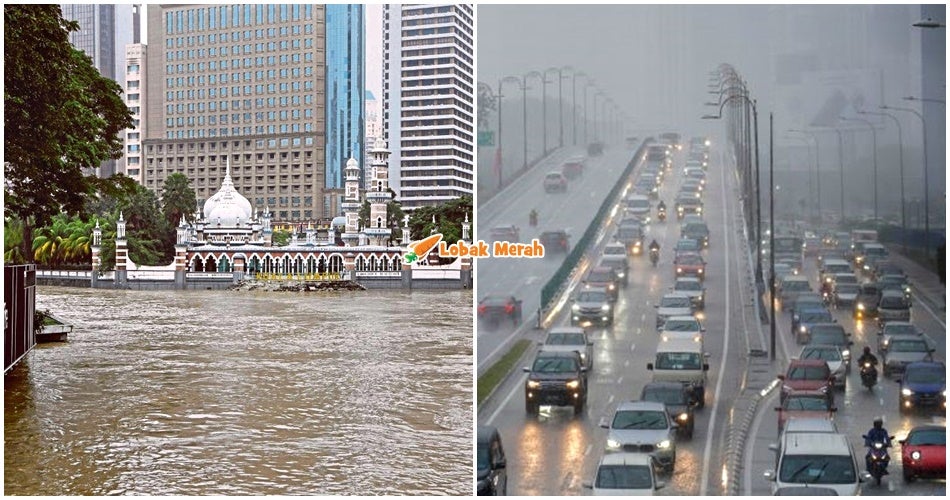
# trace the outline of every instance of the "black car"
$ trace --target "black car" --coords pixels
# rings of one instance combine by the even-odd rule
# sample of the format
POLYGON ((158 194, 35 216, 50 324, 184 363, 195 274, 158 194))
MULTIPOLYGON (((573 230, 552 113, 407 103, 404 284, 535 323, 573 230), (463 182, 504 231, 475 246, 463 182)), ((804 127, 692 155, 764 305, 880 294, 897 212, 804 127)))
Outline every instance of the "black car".
POLYGON ((692 394, 681 382, 651 382, 643 387, 639 400, 664 403, 670 416, 678 425, 677 433, 681 437, 692 440, 694 428, 694 409, 699 403, 693 399, 692 394))
POLYGON ((477 495, 488 495, 505 496, 507 487, 506 459, 498 430, 492 426, 479 426, 477 432, 477 495))
POLYGON ((575 352, 548 352, 542 351, 537 354, 532 367, 524 367, 524 371, 529 374, 525 384, 525 402, 526 412, 531 415, 538 415, 540 405, 572 406, 576 415, 581 413, 586 403, 587 393, 587 375, 579 354, 575 352))
POLYGON ((483 298, 478 304, 477 311, 479 322, 485 322, 491 328, 497 328, 503 321, 511 321, 512 325, 516 327, 521 324, 522 318, 522 301, 512 296, 494 295, 490 295, 483 298))
POLYGON ((551 230, 542 232, 539 237, 539 242, 545 247, 545 256, 551 255, 555 253, 568 253, 570 249, 569 244, 569 237, 565 230, 551 230))

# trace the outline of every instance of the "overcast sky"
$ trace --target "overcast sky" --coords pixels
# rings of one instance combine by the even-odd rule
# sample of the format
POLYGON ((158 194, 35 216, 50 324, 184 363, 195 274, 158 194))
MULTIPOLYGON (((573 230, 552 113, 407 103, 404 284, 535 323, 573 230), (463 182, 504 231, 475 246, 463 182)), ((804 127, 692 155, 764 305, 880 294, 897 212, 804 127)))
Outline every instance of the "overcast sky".
MULTIPOLYGON (((911 24, 920 18, 919 6, 813 5, 796 6, 768 5, 763 6, 539 5, 518 6, 484 5, 478 6, 478 79, 496 88, 499 77, 568 65, 589 74, 599 87, 640 123, 663 127, 710 112, 702 102, 718 98, 706 94, 709 75, 720 63, 729 63, 746 79, 761 108, 783 113, 786 119, 809 120, 839 88, 850 102, 881 102, 919 93, 919 33, 911 24)), ((571 80, 565 80, 563 92, 569 97, 571 80)), ((551 83, 547 92, 557 92, 557 84, 551 83)), ((582 91, 582 79, 578 79, 578 92, 582 91)))

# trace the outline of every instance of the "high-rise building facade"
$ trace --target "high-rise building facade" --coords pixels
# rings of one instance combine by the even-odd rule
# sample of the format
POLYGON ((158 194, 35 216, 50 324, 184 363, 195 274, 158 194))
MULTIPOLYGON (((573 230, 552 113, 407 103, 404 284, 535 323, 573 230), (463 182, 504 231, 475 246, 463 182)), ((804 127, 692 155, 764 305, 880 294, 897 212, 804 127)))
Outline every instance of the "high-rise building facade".
POLYGON ((472 193, 474 182, 474 40, 475 26, 473 5, 386 5, 383 12, 384 46, 384 61, 383 114, 386 139, 392 150, 389 169, 390 184, 404 208, 409 209, 440 204, 472 193))
MULTIPOLYGON (((120 5, 100 4, 60 4, 63 18, 78 23, 80 30, 69 32, 69 41, 76 48, 82 51, 92 59, 93 64, 103 76, 116 81, 122 85, 125 73, 125 44, 133 43, 134 31, 134 6, 127 4, 120 5)), ((107 177, 123 169, 124 161, 108 160, 100 164, 97 175, 107 177)))
POLYGON ((361 163, 365 149, 363 136, 365 72, 365 22, 363 5, 341 4, 327 4, 326 9, 326 153, 326 187, 331 189, 344 188, 344 169, 348 159, 353 158, 361 163))
MULTIPOLYGON (((382 139, 383 135, 382 128, 382 124, 381 103, 370 90, 367 89, 365 95, 365 102, 364 106, 365 120, 364 144, 375 144, 377 139, 382 139)), ((369 147, 364 153, 363 174, 363 189, 369 189, 371 182, 371 169, 374 156, 369 147)))
POLYGON ((146 53, 146 45, 139 43, 126 45, 126 63, 124 85, 126 89, 125 102, 130 110, 132 117, 132 127, 124 131, 124 153, 121 163, 120 171, 140 184, 143 183, 143 152, 142 147, 143 129, 142 125, 144 121, 142 114, 143 105, 146 101, 145 95, 147 78, 146 53))
POLYGON ((234 187, 248 198, 255 209, 270 208, 276 222, 306 221, 332 216, 324 212, 325 84, 325 6, 309 4, 179 5, 148 5, 148 35, 147 66, 149 73, 145 95, 143 184, 160 194, 166 176, 179 171, 190 179, 200 202, 213 194, 223 180, 228 158, 234 187))

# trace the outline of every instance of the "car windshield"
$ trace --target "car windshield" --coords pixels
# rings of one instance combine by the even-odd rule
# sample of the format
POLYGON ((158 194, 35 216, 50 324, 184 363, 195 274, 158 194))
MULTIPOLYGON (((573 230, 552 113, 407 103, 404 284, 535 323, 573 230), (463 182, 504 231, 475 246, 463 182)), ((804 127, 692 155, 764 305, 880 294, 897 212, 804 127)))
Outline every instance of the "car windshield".
POLYGON ((676 250, 684 250, 688 251, 693 250, 697 250, 699 247, 698 241, 691 239, 685 239, 683 240, 679 240, 676 245, 676 250))
POLYGON ((669 353, 657 353, 655 367, 660 370, 699 370, 702 366, 701 358, 699 353, 669 353))
POLYGON ((646 401, 660 402, 669 405, 681 405, 686 404, 685 394, 682 388, 648 388, 643 391, 642 399, 646 401))
POLYGON ((899 309, 909 307, 906 301, 903 297, 895 296, 886 296, 888 297, 883 297, 880 303, 880 308, 890 308, 899 309))
POLYGON ((859 288, 857 284, 843 283, 838 283, 836 286, 836 291, 840 294, 856 294, 859 288))
POLYGON ((578 295, 576 302, 599 303, 607 301, 607 294, 602 291, 581 291, 578 295))
POLYGON ((546 343, 548 345, 587 345, 583 333, 550 333, 547 338, 546 343))
POLYGON ((783 283, 782 288, 783 290, 792 291, 806 291, 810 290, 809 283, 806 281, 801 281, 794 280, 783 283))
POLYGON ((533 371, 539 373, 554 373, 573 372, 577 370, 575 359, 564 357, 538 357, 535 361, 533 367, 533 371))
POLYGON ((618 237, 622 239, 631 239, 642 238, 642 229, 638 226, 630 225, 621 226, 618 230, 618 237))
POLYGON ((605 270, 592 270, 588 276, 588 281, 595 282, 603 283, 604 282, 613 281, 613 277, 612 272, 605 270))
POLYGON ((668 422, 664 411, 644 410, 620 410, 616 412, 612 422, 611 427, 615 429, 636 430, 659 430, 668 428, 668 422))
POLYGON ((477 451, 477 469, 480 471, 489 469, 489 449, 487 443, 483 444, 479 444, 477 451))
POLYGON ((918 334, 916 327, 911 324, 888 323, 885 327, 883 332, 887 335, 906 334, 918 334))
POLYGON ((688 297, 663 297, 661 300, 660 307, 665 308, 691 308, 691 302, 688 297))
POLYGON ((547 177, 548 180, 553 180, 558 181, 562 178, 560 173, 548 173, 546 177, 547 177))
POLYGON ((674 289, 678 291, 702 291, 702 284, 697 281, 676 281, 674 289))
POLYGON ((647 199, 633 199, 631 200, 627 200, 627 206, 630 208, 645 208, 650 209, 650 201, 647 199))
POLYGON ((648 465, 602 465, 598 470, 595 487, 599 489, 649 489, 653 488, 651 471, 648 465))
POLYGON ((933 366, 917 367, 905 370, 904 382, 911 383, 926 383, 930 384, 935 383, 945 383, 946 377, 945 369, 943 365, 937 365, 933 366))
POLYGON ((831 322, 833 318, 832 317, 830 312, 822 310, 820 311, 805 311, 800 314, 800 323, 831 322))
POLYGON ((908 436, 905 444, 910 445, 929 445, 946 446, 946 431, 945 427, 940 429, 928 429, 912 431, 908 436))
POLYGON ((928 345, 922 340, 892 340, 888 345, 888 350, 892 352, 928 352, 928 345))
POLYGON ((807 348, 803 350, 801 357, 803 359, 817 359, 827 361, 841 361, 842 359, 840 352, 836 349, 822 348, 807 348))
POLYGON ((792 366, 789 370, 786 376, 787 379, 794 380, 818 380, 827 379, 829 374, 827 366, 792 366))
POLYGON ((786 398, 785 409, 791 411, 828 411, 827 399, 823 396, 797 396, 793 394, 786 398))
POLYGON ((684 319, 680 320, 674 319, 666 321, 663 330, 668 331, 682 331, 691 332, 700 331, 700 326, 697 321, 684 319))
POLYGON ((491 230, 491 234, 496 235, 506 235, 510 234, 514 232, 512 228, 508 227, 497 227, 492 229, 491 230))
POLYGON ((779 480, 784 483, 801 484, 848 484, 857 482, 856 472, 852 457, 848 455, 791 455, 787 454, 782 457, 781 467, 779 473, 779 480))
POLYGON ((505 297, 496 297, 490 296, 483 299, 482 304, 488 306, 506 306, 509 302, 509 298, 505 297))
POLYGON ((693 265, 702 265, 703 261, 701 257, 697 255, 693 254, 685 254, 677 257, 676 260, 676 264, 693 265))
POLYGON ((604 253, 606 255, 626 255, 626 249, 621 246, 609 246, 605 248, 604 253))

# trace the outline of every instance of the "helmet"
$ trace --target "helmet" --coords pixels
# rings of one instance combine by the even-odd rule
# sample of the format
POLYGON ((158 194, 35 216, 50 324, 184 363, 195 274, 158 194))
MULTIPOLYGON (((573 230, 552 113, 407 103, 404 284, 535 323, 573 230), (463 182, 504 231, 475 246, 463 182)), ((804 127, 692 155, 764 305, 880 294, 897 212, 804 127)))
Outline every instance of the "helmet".
POLYGON ((871 350, 869 346, 865 346, 864 349, 864 353, 866 354, 870 354, 871 352, 871 350))
POLYGON ((873 425, 875 429, 882 429, 883 425, 883 419, 880 417, 876 417, 874 421, 873 420, 873 425))

